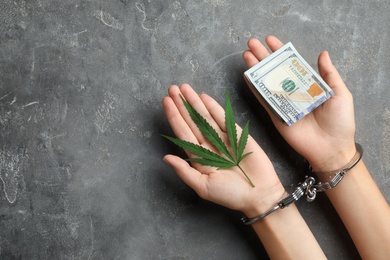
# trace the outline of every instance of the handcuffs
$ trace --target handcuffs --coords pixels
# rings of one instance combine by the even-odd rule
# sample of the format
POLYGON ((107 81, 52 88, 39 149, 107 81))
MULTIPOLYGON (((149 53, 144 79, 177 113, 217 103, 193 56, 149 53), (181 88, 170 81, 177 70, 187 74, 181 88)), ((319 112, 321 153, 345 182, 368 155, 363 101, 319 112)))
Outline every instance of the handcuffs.
MULTIPOLYGON (((298 186, 290 195, 283 199, 278 202, 275 206, 265 213, 251 219, 245 216, 241 218, 242 222, 246 225, 250 225, 256 222, 261 220, 275 211, 279 209, 282 209, 299 200, 302 196, 306 196, 306 200, 310 202, 314 201, 318 192, 323 192, 327 190, 331 189, 337 186, 344 177, 346 173, 354 167, 361 159, 363 155, 363 149, 361 145, 355 142, 356 152, 348 167, 339 170, 328 172, 329 177, 334 177, 328 182, 320 182, 316 183, 316 179, 311 176, 306 176, 304 181, 298 184, 298 186)), ((312 168, 313 167, 309 166, 310 171, 313 172, 312 168)))

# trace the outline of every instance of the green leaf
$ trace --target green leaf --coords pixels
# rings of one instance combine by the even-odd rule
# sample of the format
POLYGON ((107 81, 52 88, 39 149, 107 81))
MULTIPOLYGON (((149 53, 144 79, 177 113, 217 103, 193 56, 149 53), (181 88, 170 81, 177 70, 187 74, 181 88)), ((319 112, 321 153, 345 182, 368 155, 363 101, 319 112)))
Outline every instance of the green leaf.
POLYGON ((223 163, 225 163, 227 160, 221 156, 199 145, 186 141, 164 135, 161 135, 165 138, 169 140, 180 147, 189 152, 196 155, 209 160, 217 161, 223 163))
POLYGON ((228 91, 226 91, 225 112, 225 122, 228 135, 230 143, 233 153, 234 160, 236 163, 238 159, 237 138, 237 132, 234 117, 233 111, 230 100, 228 91))
POLYGON ((249 132, 249 120, 245 125, 242 131, 241 136, 239 142, 237 158, 238 158, 237 161, 240 162, 244 157, 243 158, 243 153, 247 143, 249 132))
POLYGON ((219 152, 227 157, 226 158, 214 152, 199 145, 186 141, 164 135, 160 135, 187 151, 199 157, 187 159, 188 161, 195 162, 205 165, 221 168, 229 168, 237 166, 247 179, 252 187, 256 187, 254 184, 239 164, 242 160, 253 152, 243 154, 248 140, 249 130, 249 122, 247 122, 242 131, 239 142, 237 140, 237 131, 233 111, 230 100, 228 91, 226 91, 225 116, 225 122, 228 136, 232 152, 229 151, 226 144, 222 140, 217 133, 207 121, 204 117, 203 117, 180 95, 183 102, 192 119, 205 137, 219 152))
POLYGON ((207 121, 204 117, 203 117, 180 95, 181 98, 184 104, 192 119, 203 134, 210 142, 211 144, 215 146, 215 148, 230 159, 234 161, 226 146, 218 134, 207 121))
POLYGON ((249 155, 253 153, 254 152, 249 152, 245 154, 241 156, 240 162, 241 161, 249 155))
POLYGON ((203 158, 189 158, 188 161, 200 163, 200 164, 210 166, 227 169, 228 168, 230 168, 236 166, 236 164, 227 160, 225 162, 221 162, 207 159, 203 158))

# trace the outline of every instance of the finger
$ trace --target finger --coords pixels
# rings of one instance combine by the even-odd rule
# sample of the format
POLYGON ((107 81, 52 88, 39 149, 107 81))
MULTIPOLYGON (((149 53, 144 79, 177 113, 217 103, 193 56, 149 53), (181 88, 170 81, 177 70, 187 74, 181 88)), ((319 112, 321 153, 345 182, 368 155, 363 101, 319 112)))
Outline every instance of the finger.
POLYGON ((343 95, 350 94, 350 93, 340 75, 337 70, 332 63, 328 53, 329 52, 325 51, 319 55, 318 62, 318 66, 319 72, 321 76, 325 81, 332 89, 335 93, 337 95, 343 95))
MULTIPOLYGON (((201 132, 192 119, 185 106, 181 99, 181 96, 185 97, 184 96, 178 86, 171 86, 168 90, 169 96, 172 100, 183 120, 190 130, 192 134, 196 139, 195 143, 200 144, 205 142, 204 138, 201 132)), ((178 126, 177 129, 180 133, 180 126, 178 126)), ((178 136, 179 140, 180 139, 182 138, 178 136)))
MULTIPOLYGON (((248 50, 243 53, 243 57, 248 67, 251 67, 270 55, 269 51, 266 48, 258 39, 253 38, 248 41, 248 46, 250 50, 248 50)), ((279 39, 274 36, 269 36, 265 39, 267 44, 271 50, 273 52, 282 47, 284 45, 283 44, 279 39)))
MULTIPOLYGON (((162 102, 165 114, 172 129, 176 137, 182 140, 184 140, 195 144, 202 145, 198 139, 195 135, 193 131, 185 120, 180 113, 176 105, 170 96, 164 98, 162 102)), ((193 158, 197 156, 185 150, 185 152, 189 158, 193 158)), ((212 150, 213 148, 212 146, 204 145, 208 149, 212 150)), ((193 165, 197 165, 194 162, 193 165)))
MULTIPOLYGON (((248 46, 251 50, 248 50, 243 53, 243 57, 248 67, 251 67, 255 65, 260 61, 270 55, 268 51, 261 42, 257 39, 253 38, 248 41, 248 46)), ((244 75, 244 78, 251 90, 270 116, 272 120, 275 124, 280 124, 277 118, 266 103, 262 97, 258 92, 253 86, 253 85, 248 82, 244 75)), ((274 36, 268 36, 265 41, 272 51, 274 51, 283 46, 283 43, 274 36)))
POLYGON ((214 120, 218 125, 218 126, 222 131, 226 132, 225 116, 225 112, 223 108, 212 98, 209 95, 205 94, 201 94, 200 97, 206 108, 207 109, 214 120))
POLYGON ((260 61, 270 55, 269 51, 266 48, 258 39, 253 38, 248 41, 248 46, 250 50, 256 58, 260 61))
MULTIPOLYGON (((198 94, 187 84, 183 84, 180 88, 180 92, 186 100, 201 116, 205 118, 208 123, 219 133, 222 133, 222 131, 203 103, 198 94)), ((208 141, 201 132, 193 121, 187 110, 184 105, 181 99, 176 95, 172 97, 177 105, 183 117, 192 130, 194 134, 198 140, 200 144, 206 143, 208 141)))
POLYGON ((280 48, 284 45, 279 39, 274 36, 271 35, 266 38, 266 42, 269 47, 270 48, 272 52, 274 52, 280 48))
POLYGON ((253 51, 247 50, 243 53, 243 58, 248 68, 250 68, 257 64, 259 61, 257 57, 256 59, 256 56, 251 52, 253 51))
POLYGON ((218 126, 217 125, 206 107, 203 102, 199 95, 195 92, 191 86, 187 84, 184 84, 180 86, 180 90, 187 102, 201 115, 214 127, 218 126))
POLYGON ((179 111, 176 105, 172 99, 171 97, 165 97, 162 102, 163 104, 164 111, 170 125, 176 137, 182 140, 183 140, 198 144, 198 141, 192 130, 182 116, 179 111))
MULTIPOLYGON (((227 131, 226 126, 225 115, 225 111, 214 99, 209 96, 203 93, 200 97, 213 118, 214 118, 215 122, 219 125, 220 129, 226 133, 227 131)), ((238 125, 236 123, 236 128, 238 136, 240 136, 242 131, 242 128, 238 125)))
POLYGON ((255 88, 247 79, 245 76, 244 79, 252 92, 255 96, 259 102, 263 107, 266 111, 270 117, 274 124, 274 125, 278 127, 280 124, 282 127, 281 121, 275 114, 271 109, 267 103, 261 95, 255 88))
POLYGON ((166 155, 163 160, 174 168, 178 176, 189 186, 201 197, 204 198, 206 193, 206 185, 205 181, 207 177, 207 175, 203 175, 197 170, 192 167, 184 160, 179 157, 172 155, 166 155))

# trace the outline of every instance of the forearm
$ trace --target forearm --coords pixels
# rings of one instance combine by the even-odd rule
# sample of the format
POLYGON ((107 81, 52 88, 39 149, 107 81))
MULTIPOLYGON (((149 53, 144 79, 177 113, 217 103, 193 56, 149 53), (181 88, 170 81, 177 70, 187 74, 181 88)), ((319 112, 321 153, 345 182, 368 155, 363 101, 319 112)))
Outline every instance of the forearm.
POLYGON ((271 259, 327 259, 315 238, 294 204, 293 204, 285 208, 277 210, 260 221, 257 222, 252 225, 255 231, 261 240, 271 259))
POLYGON ((327 191, 326 193, 341 218, 356 246, 360 254, 363 259, 385 259, 388 254, 388 248, 390 245, 390 209, 388 204, 382 195, 367 169, 361 160, 357 165, 346 174, 341 182, 334 188, 327 191))

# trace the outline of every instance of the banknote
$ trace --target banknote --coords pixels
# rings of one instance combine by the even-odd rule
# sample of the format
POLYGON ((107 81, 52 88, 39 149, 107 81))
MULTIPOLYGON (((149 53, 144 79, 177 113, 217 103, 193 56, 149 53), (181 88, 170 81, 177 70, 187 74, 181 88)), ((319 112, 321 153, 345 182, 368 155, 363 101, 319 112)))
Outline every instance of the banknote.
POLYGON ((281 48, 245 72, 245 75, 248 81, 261 95, 271 108, 287 125, 291 125, 299 120, 319 106, 335 94, 332 90, 318 74, 303 58, 297 51, 291 43, 288 43, 281 48))

